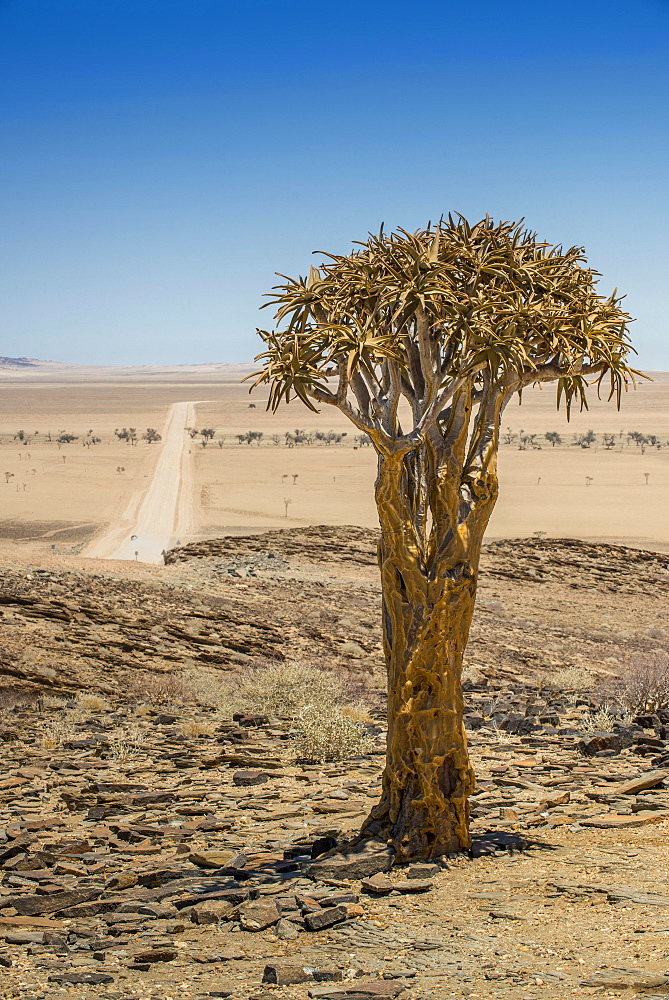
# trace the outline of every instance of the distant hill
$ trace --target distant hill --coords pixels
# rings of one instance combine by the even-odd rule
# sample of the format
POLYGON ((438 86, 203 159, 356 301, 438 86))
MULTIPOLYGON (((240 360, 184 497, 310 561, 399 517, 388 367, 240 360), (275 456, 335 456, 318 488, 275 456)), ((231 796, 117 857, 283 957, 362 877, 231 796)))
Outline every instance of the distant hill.
POLYGON ((22 368, 38 367, 39 365, 45 363, 35 359, 27 358, 23 357, 19 358, 15 358, 0 356, 0 368, 22 368))
POLYGON ((7 382, 33 382, 101 382, 111 381, 158 382, 228 382, 239 383, 241 378, 253 372, 257 366, 249 363, 222 363, 167 365, 112 365, 102 366, 56 362, 24 357, 16 358, 0 356, 0 380, 7 382))

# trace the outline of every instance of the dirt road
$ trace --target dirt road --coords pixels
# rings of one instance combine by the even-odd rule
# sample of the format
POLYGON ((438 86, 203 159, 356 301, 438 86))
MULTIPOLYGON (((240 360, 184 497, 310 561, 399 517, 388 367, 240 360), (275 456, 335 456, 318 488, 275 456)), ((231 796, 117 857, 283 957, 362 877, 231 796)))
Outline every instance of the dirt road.
POLYGON ((103 535, 91 542, 81 554, 88 558, 125 559, 156 563, 162 562, 162 552, 188 533, 192 524, 192 482, 189 454, 190 439, 185 429, 194 424, 194 402, 177 402, 170 407, 163 430, 160 448, 152 477, 147 488, 136 493, 130 500, 120 520, 103 535))

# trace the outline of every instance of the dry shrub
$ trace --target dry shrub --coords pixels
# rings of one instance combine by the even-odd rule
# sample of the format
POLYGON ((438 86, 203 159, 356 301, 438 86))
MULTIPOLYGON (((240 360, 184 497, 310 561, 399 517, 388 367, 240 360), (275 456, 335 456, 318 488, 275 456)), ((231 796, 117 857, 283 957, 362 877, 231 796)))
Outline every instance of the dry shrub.
POLYGON ((366 707, 362 704, 357 704, 353 705, 344 705, 341 709, 343 715, 352 720, 363 725, 373 725, 373 721, 366 707))
POLYGON ((57 710, 64 709, 68 702, 63 698, 52 695, 44 695, 42 699, 42 704, 45 709, 52 709, 57 710))
POLYGON ((114 759, 120 762, 136 757, 141 746, 146 742, 148 734, 136 724, 130 722, 127 726, 114 732, 110 737, 109 742, 109 756, 114 759))
POLYGON ((191 698, 203 706, 215 708, 222 713, 228 716, 232 716, 233 712, 245 710, 239 707, 238 700, 235 695, 237 685, 235 679, 210 669, 194 666, 185 670, 182 674, 183 682, 191 698))
POLYGON ((371 740, 364 725, 336 705, 321 702, 308 704, 302 707, 296 720, 298 728, 296 747, 299 758, 316 763, 341 760, 366 754, 371 748, 371 740))
POLYGON ((182 676, 175 673, 166 673, 146 676, 136 680, 133 686, 135 694, 144 701, 148 701, 156 705, 178 705, 188 698, 189 692, 182 676))
POLYGON ((585 716, 579 726, 584 732, 593 733, 597 732, 604 733, 612 732, 615 726, 626 726, 631 724, 633 717, 631 713, 619 711, 610 706, 602 706, 599 710, 591 714, 585 716))
POLYGON ((187 683, 192 695, 202 704, 213 706, 229 715, 235 712, 242 712, 294 719, 307 703, 338 704, 343 699, 344 685, 333 673, 300 662, 262 661, 249 666, 243 675, 222 676, 211 671, 193 671, 188 674, 187 683))
POLYGON ((78 694, 76 701, 78 706, 83 709, 93 712, 100 712, 109 710, 110 706, 103 698, 90 694, 78 694))
POLYGON ((592 689, 595 679, 593 673, 585 667, 579 666, 570 666, 557 671, 548 680, 548 686, 558 690, 575 691, 584 691, 592 689))
POLYGON ((465 664, 462 669, 461 680, 463 684, 468 681, 475 685, 480 684, 485 681, 485 673, 477 664, 465 664))
POLYGON ((0 711, 4 710, 8 711, 14 708, 32 705, 37 701, 38 695, 33 691, 28 691, 19 687, 12 685, 0 688, 0 711))
MULTIPOLYGON (((202 704, 213 706, 229 715, 240 712, 286 718, 296 722, 296 754, 302 759, 318 762, 342 760, 368 752, 371 744, 365 724, 370 721, 366 708, 359 704, 344 704, 346 689, 344 681, 330 671, 302 662, 260 661, 249 666, 243 675, 223 675, 210 671, 194 669, 188 672, 186 682, 193 696, 202 704)), ((208 735, 211 731, 205 723, 200 731, 197 722, 181 728, 185 735, 208 735)))
POLYGON ((215 731, 214 728, 211 724, 204 722, 192 721, 183 724, 180 728, 181 734, 186 738, 195 738, 205 736, 213 736, 215 731))
POLYGON ((63 713, 45 725, 42 729, 40 739, 41 744, 44 748, 51 749, 58 748, 64 743, 74 738, 77 732, 75 727, 73 718, 68 714, 63 713))
POLYGON ((604 691, 624 708, 633 714, 646 713, 654 713, 660 710, 669 708, 669 654, 662 650, 654 650, 635 655, 623 667, 618 677, 608 682, 604 691))
POLYGON ((286 663, 271 661, 265 665, 260 665, 241 679, 240 692, 249 710, 275 716, 295 718, 307 704, 337 705, 345 695, 342 682, 330 672, 300 662, 286 663))

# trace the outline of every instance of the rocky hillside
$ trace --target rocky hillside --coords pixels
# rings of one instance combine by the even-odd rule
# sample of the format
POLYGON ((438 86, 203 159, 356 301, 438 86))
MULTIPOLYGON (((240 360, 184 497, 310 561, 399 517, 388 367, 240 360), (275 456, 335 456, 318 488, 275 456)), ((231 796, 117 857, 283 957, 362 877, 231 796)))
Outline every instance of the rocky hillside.
POLYGON ((669 711, 616 722, 595 714, 603 701, 596 685, 627 661, 669 650, 669 560, 664 555, 570 540, 517 540, 492 543, 485 549, 466 677, 467 723, 478 788, 471 799, 473 850, 446 861, 395 868, 385 843, 349 846, 379 791, 384 755, 383 675, 374 533, 355 528, 313 528, 207 542, 172 551, 165 567, 52 560, 0 565, 0 740, 4 748, 0 792, 0 1000, 228 998, 232 1000, 449 1000, 467 997, 532 1000, 629 992, 659 997, 669 990, 666 962, 666 838, 669 827, 669 711), (335 672, 371 711, 366 744, 352 758, 317 764, 297 751, 295 723, 286 718, 227 713, 198 694, 191 682, 204 674, 215 685, 264 658, 308 661, 335 672))
MULTIPOLYGON (((28 570, 9 563, 0 568, 0 682, 26 685, 34 690, 109 690, 132 683, 141 675, 179 670, 192 663, 228 670, 254 658, 311 659, 347 673, 380 692, 384 687, 374 533, 357 528, 313 528, 210 541, 170 551, 167 567, 134 567, 131 577, 113 563, 95 564, 95 573, 81 568, 82 563, 35 564, 28 570)), ((568 666, 585 666, 605 676, 621 660, 653 648, 669 648, 669 556, 574 540, 520 540, 494 542, 484 549, 477 610, 468 649, 468 662, 486 677, 550 680, 551 674, 568 666)))

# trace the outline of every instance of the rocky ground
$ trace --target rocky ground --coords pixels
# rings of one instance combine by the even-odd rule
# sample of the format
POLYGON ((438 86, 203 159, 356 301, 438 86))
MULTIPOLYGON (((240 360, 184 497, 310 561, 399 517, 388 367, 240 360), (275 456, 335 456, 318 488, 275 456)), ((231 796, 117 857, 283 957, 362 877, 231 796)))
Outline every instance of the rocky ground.
POLYGON ((669 926, 666 848, 669 813, 669 716, 639 717, 597 734, 591 721, 604 696, 598 687, 626 660, 669 648, 669 557, 613 547, 533 539, 492 543, 485 551, 465 689, 477 789, 472 801, 474 850, 440 864, 393 868, 385 844, 368 844, 364 851, 330 855, 326 851, 349 840, 378 795, 383 756, 381 653, 373 534, 359 529, 313 529, 203 543, 171 553, 166 568, 59 561, 2 564, 0 587, 0 732, 4 765, 0 779, 0 997, 104 998, 291 998, 514 998, 669 993, 669 926), (181 679, 200 669, 228 676, 260 657, 309 660, 332 668, 371 709, 369 754, 320 766, 297 761, 291 723, 283 718, 230 717, 196 702, 181 679))

